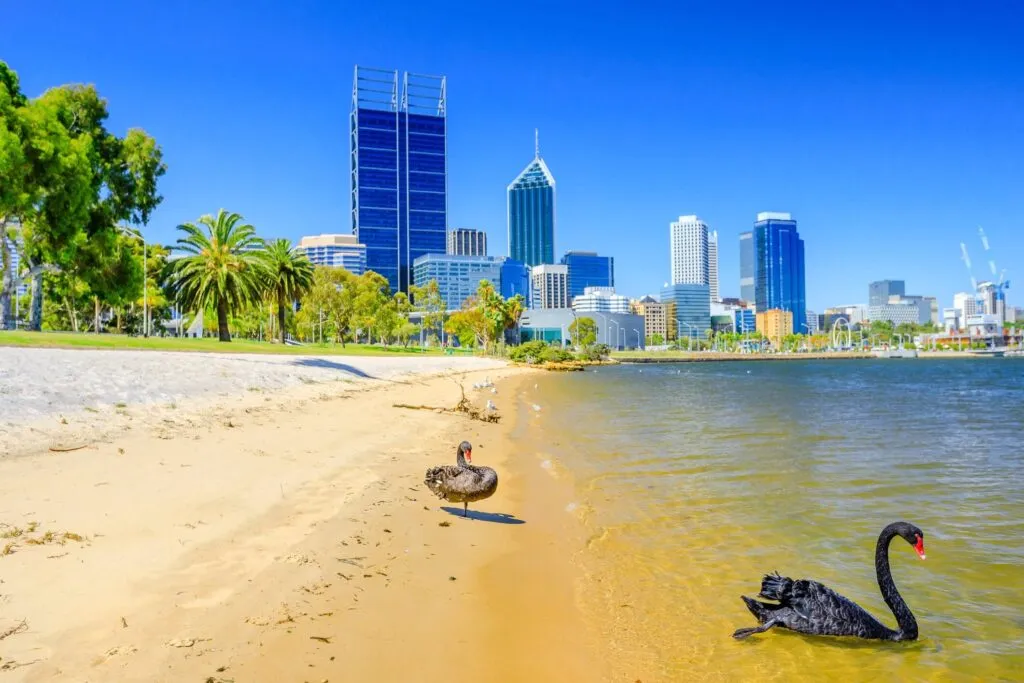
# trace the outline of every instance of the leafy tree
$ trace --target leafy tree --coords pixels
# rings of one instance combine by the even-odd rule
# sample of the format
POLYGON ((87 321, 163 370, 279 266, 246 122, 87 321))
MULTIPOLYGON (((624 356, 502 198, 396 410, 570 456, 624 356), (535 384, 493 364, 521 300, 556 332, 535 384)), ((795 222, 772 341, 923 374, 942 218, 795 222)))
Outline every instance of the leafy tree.
POLYGON ((430 280, 425 287, 410 287, 411 304, 417 309, 423 311, 423 328, 431 332, 431 337, 435 331, 441 331, 445 320, 447 309, 446 301, 441 295, 437 280, 430 280))
POLYGON ((518 344, 520 340, 518 331, 520 322, 522 315, 526 309, 525 299, 519 293, 505 300, 504 312, 506 339, 510 330, 516 330, 514 337, 514 343, 518 344))
POLYGON ((187 222, 176 227, 185 235, 178 239, 176 249, 187 254, 171 263, 169 279, 171 291, 180 298, 183 305, 193 310, 201 310, 211 306, 217 311, 219 341, 230 342, 229 313, 243 309, 259 300, 262 287, 266 281, 266 261, 259 251, 264 244, 250 224, 244 223, 241 215, 221 209, 216 216, 204 215, 197 221, 198 225, 187 222))
POLYGON ((284 345, 286 333, 286 313, 288 304, 298 299, 312 287, 314 278, 314 267, 303 251, 295 248, 288 239, 277 239, 267 243, 265 251, 268 285, 277 307, 279 341, 284 345))
POLYGON ((647 343, 654 346, 660 346, 664 344, 665 340, 663 336, 659 333, 655 333, 650 336, 647 343))
MULTIPOLYGON (((105 232, 116 231, 120 221, 143 225, 162 199, 156 192, 157 180, 166 170, 161 151, 153 139, 138 129, 130 130, 124 139, 106 130, 107 105, 93 86, 69 85, 50 89, 25 109, 31 116, 26 130, 36 133, 41 142, 34 147, 41 152, 48 149, 46 143, 54 141, 62 145, 61 128, 68 140, 67 153, 56 155, 54 164, 42 164, 40 199, 26 222, 25 254, 26 260, 47 263, 79 273, 87 271, 76 262, 88 241, 105 232)), ((33 312, 41 306, 42 288, 33 287, 33 312)))
POLYGON ((596 322, 591 317, 578 317, 573 320, 568 329, 570 337, 578 348, 586 348, 596 343, 598 330, 596 322))
POLYGON ((444 326, 444 330, 449 334, 456 336, 461 346, 472 348, 478 344, 483 338, 481 332, 485 324, 481 309, 474 301, 472 305, 450 314, 444 326))

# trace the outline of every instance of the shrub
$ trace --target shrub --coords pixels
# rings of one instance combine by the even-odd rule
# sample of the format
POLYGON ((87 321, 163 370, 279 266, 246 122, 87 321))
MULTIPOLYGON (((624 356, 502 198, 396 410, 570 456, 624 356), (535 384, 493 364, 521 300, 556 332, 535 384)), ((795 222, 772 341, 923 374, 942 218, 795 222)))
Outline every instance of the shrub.
POLYGON ((610 346, 603 344, 593 344, 579 351, 578 357, 583 360, 592 361, 599 361, 607 358, 610 352, 610 346))

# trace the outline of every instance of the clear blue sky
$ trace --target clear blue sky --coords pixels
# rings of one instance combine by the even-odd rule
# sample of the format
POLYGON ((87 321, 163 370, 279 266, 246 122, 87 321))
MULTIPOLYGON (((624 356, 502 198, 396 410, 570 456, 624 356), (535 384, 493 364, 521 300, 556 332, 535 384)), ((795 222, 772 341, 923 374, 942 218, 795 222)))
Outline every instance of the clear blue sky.
POLYGON ((162 144, 169 167, 161 188, 165 199, 146 231, 151 240, 173 241, 175 224, 224 208, 240 212, 267 237, 350 230, 348 123, 353 65, 362 65, 447 75, 449 102, 449 224, 487 229, 493 254, 506 248, 505 187, 533 156, 533 128, 539 127, 542 152, 558 182, 557 250, 590 249, 615 256, 618 290, 631 295, 657 291, 668 276, 668 223, 680 214, 697 213, 720 233, 722 294, 738 295, 738 236, 761 210, 792 211, 806 243, 808 304, 811 308, 865 301, 871 279, 904 278, 909 292, 939 296, 943 306, 970 283, 958 247, 966 240, 979 276, 984 263, 976 226, 986 228, 998 266, 1012 279, 1024 277, 1024 10, 1010 2, 744 3, 666 3, 640 11, 628 5, 418 2, 414 4, 318 2, 148 2, 111 0, 101 3, 4 2, 0 56, 20 73, 25 92, 34 97, 53 84, 92 82, 109 101, 113 131, 142 126, 162 144))

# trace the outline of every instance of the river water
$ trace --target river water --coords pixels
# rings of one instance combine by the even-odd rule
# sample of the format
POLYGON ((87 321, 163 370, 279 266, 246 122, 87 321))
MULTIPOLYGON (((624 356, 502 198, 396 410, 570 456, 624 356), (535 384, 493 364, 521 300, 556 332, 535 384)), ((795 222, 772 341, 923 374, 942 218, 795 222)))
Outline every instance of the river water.
POLYGON ((602 367, 595 371, 541 377, 533 394, 544 407, 535 422, 558 467, 571 474, 576 513, 588 539, 575 556, 581 569, 579 602, 601 645, 611 681, 789 681, 796 680, 991 681, 1024 679, 1024 361, 1008 359, 731 362, 602 367), (880 596, 872 562, 879 530, 896 519, 912 522, 925 531, 927 561, 897 537, 889 552, 895 581, 917 618, 921 637, 914 643, 891 643, 805 636, 779 629, 738 642, 730 636, 736 628, 757 625, 739 595, 755 596, 766 571, 821 581, 859 604, 892 628, 896 622, 880 596))

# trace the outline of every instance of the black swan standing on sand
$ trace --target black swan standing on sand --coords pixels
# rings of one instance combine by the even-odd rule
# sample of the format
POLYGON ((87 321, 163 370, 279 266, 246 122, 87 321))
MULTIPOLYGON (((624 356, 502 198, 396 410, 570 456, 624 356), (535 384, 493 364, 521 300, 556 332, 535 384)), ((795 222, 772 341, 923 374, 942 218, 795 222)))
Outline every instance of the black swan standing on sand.
POLYGON ((472 465, 472 445, 464 440, 459 446, 457 452, 457 465, 448 465, 433 467, 427 470, 424 482, 431 491, 440 498, 449 502, 464 503, 464 517, 468 515, 468 503, 486 499, 495 493, 498 482, 497 474, 493 468, 472 465))
POLYGON ((897 534, 914 547, 921 559, 925 559, 924 532, 913 524, 901 521, 890 524, 883 529, 877 541, 875 560, 877 579, 884 599, 896 618, 899 629, 893 630, 882 624, 861 607, 818 582, 806 580, 794 580, 775 573, 764 576, 759 597, 777 601, 778 605, 740 596, 761 625, 755 628, 744 628, 736 630, 733 635, 738 640, 777 626, 812 635, 848 636, 895 641, 916 640, 918 636, 918 625, 910 609, 899 593, 891 575, 888 554, 889 543, 897 534))

